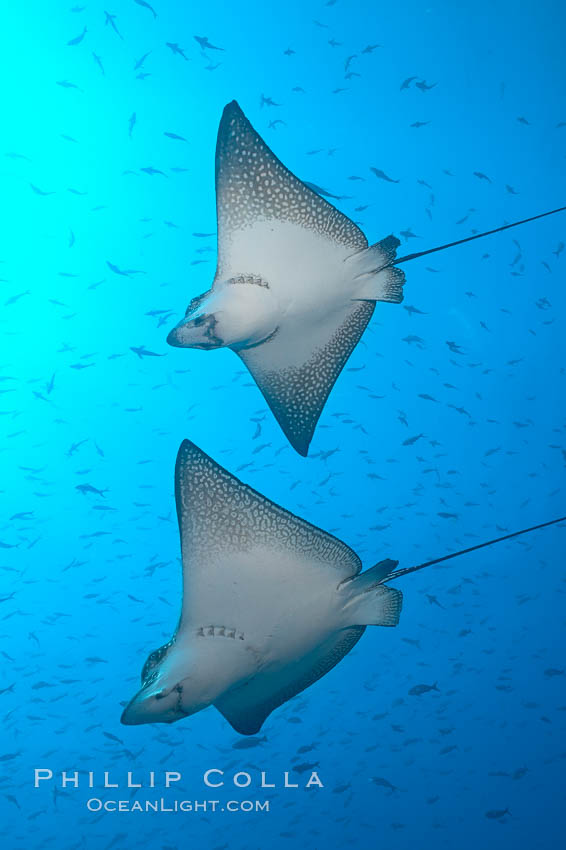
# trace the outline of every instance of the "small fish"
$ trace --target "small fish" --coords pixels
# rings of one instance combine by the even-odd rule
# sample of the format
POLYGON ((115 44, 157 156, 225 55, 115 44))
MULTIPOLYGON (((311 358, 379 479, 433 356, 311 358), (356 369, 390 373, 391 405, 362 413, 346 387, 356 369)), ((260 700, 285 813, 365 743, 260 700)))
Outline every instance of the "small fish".
POLYGON ((75 489, 76 489, 84 495, 90 493, 98 495, 104 497, 104 493, 109 491, 107 490, 101 490, 87 483, 83 484, 76 485, 75 489))
POLYGON ((151 51, 147 51, 139 60, 137 60, 134 66, 134 70, 139 70, 143 65, 148 56, 150 55, 151 51))
POLYGON ((398 790, 397 786, 393 785, 390 781, 385 778, 381 777, 371 777, 370 781, 375 785, 380 787, 384 787, 392 791, 398 790))
POLYGON ((188 140, 186 138, 180 135, 170 132, 164 132, 164 135, 169 138, 173 140, 177 140, 185 142, 188 140))
POLYGON ((297 773, 301 774, 308 771, 312 771, 314 768, 319 766, 319 762, 309 763, 310 762, 305 762, 297 765, 293 767, 293 771, 297 773))
POLYGON ((129 276, 128 272, 122 270, 117 266, 109 261, 106 261, 107 264, 111 271, 115 273, 116 274, 123 276, 129 276))
POLYGON ((239 739, 233 743, 232 748, 235 749, 247 749, 255 747, 267 742, 267 737, 250 736, 250 737, 243 738, 239 739))
POLYGON ((415 81, 413 80, 419 79, 415 76, 413 76, 406 78, 402 83, 399 90, 404 90, 409 88, 411 82, 415 81))
POLYGON ((517 769, 513 772, 512 777, 513 780, 517 780, 521 778, 527 774, 528 772, 528 768, 524 767, 522 767, 517 769))
POLYGON ((425 435, 421 433, 413 437, 407 438, 407 439, 403 441, 402 445, 405 446, 409 446, 414 444, 415 443, 425 435))
POLYGON ((419 684, 414 686, 408 691, 408 695, 419 696, 431 691, 439 691, 437 685, 437 681, 431 685, 423 684, 419 684))
POLYGON ((327 197, 339 200, 347 199, 352 196, 340 196, 333 194, 327 190, 313 183, 307 181, 303 181, 305 185, 318 194, 327 197))
POLYGON ((102 75, 105 75, 105 70, 100 56, 98 56, 93 50, 92 55, 94 60, 96 64, 97 64, 101 71, 102 75))
POLYGON ((425 80, 415 82, 415 86, 420 89, 423 93, 432 89, 438 84, 436 83, 428 85, 425 80))
POLYGON ((498 810, 489 810, 485 812, 485 817, 494 820, 498 820, 502 818, 507 814, 511 814, 509 809, 507 808, 502 810, 496 809, 498 810))
POLYGON ((8 306, 17 302, 21 298, 32 293, 29 289, 25 291, 10 297, 4 302, 4 306, 8 306))
POLYGON ((104 10, 105 18, 105 25, 110 25, 115 32, 122 41, 123 37, 119 31, 115 22, 117 16, 110 13, 104 10))
POLYGON ((121 744, 124 745, 124 744, 123 740, 111 733, 106 731, 103 731, 103 735, 109 739, 113 741, 121 744))
POLYGON ((378 178, 391 183, 399 183, 401 180, 391 178, 383 171, 374 167, 370 167, 370 171, 378 178))
POLYGON ((171 50, 173 54, 177 54, 181 56, 185 61, 189 61, 187 56, 185 54, 183 49, 179 47, 178 43, 166 43, 166 46, 171 50))
POLYGON ((167 175, 162 171, 151 166, 146 166, 148 167, 143 167, 139 170, 151 176, 158 174, 167 177, 167 175))
POLYGON ((140 6, 147 9, 148 10, 153 14, 154 19, 158 18, 157 17, 157 13, 156 12, 150 4, 144 0, 134 0, 135 3, 140 6))
POLYGON ((67 46, 75 46, 81 43, 85 36, 87 32, 87 27, 85 26, 82 32, 78 35, 67 42, 67 46))
POLYGON ((0 756, 0 762, 8 761, 18 757, 20 754, 21 756, 21 751, 16 752, 12 753, 8 753, 1 755, 0 756))
POLYGON ((214 45, 210 43, 209 38, 205 37, 194 36, 194 38, 200 46, 203 51, 207 49, 222 51, 225 49, 214 45))
POLYGON ((305 754, 312 751, 313 750, 317 747, 317 744, 310 744, 308 745, 303 745, 297 750, 297 754, 305 754))
POLYGON ((29 183, 30 187, 34 193, 40 196, 48 196, 54 194, 54 192, 51 192, 45 191, 41 189, 32 183, 31 182, 29 183))
POLYGON ((75 89, 79 91, 82 91, 79 86, 67 80, 58 80, 60 81, 56 81, 56 84, 64 88, 69 89, 75 89))
POLYGON ((147 349, 143 346, 129 348, 133 352, 141 359, 148 356, 157 357, 166 356, 163 354, 159 354, 154 352, 147 349))

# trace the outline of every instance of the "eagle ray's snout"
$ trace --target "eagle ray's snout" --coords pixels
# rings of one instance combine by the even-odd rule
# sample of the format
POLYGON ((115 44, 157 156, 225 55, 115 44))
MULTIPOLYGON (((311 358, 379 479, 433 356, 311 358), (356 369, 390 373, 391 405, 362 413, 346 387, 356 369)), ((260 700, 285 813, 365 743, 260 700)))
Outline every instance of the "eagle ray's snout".
POLYGON ((205 349, 206 350, 221 347, 224 343, 217 333, 217 316, 213 313, 207 313, 202 309, 194 312, 176 325, 169 333, 167 337, 167 343, 174 347, 205 349))

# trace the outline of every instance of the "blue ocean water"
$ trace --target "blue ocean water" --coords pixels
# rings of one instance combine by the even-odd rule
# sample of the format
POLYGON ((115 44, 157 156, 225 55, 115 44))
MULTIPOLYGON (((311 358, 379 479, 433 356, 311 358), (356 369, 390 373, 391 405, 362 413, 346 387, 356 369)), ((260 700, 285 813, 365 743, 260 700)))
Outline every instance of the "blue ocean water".
POLYGON ((46 4, 32 0, 3 9, 0 35, 3 90, 0 404, 3 520, 0 534, 2 671, 0 681, 3 846, 13 848, 351 847, 551 848, 563 842, 566 697, 564 663, 564 526, 557 526, 431 568, 396 582, 406 596, 398 628, 368 628, 360 643, 331 673, 270 716, 253 748, 233 748, 241 739, 213 708, 170 726, 121 727, 121 709, 137 689, 146 655, 170 638, 178 618, 182 586, 172 478, 177 447, 187 437, 267 497, 349 543, 367 567, 388 556, 408 566, 565 514, 564 213, 409 263, 403 305, 381 304, 330 396, 306 460, 292 450, 241 362, 232 352, 172 349, 164 341, 192 297, 208 289, 216 269, 214 149, 221 110, 234 97, 263 138, 295 175, 324 189, 373 242, 395 232, 402 240, 401 254, 419 251, 564 205, 566 116, 562 4, 557 2, 317 3, 261 4, 137 2, 46 4), (132 799, 269 801, 270 811, 89 812, 89 798, 128 800, 132 799), (95 772, 94 788, 61 788, 60 772, 95 772), (206 789, 201 776, 209 768, 225 770, 225 788, 206 789), (157 788, 124 789, 128 770, 139 783, 155 771, 157 788), (251 774, 251 787, 235 789, 230 777, 239 770, 251 774), (163 771, 181 771, 182 782, 163 790, 163 771), (35 768, 53 770, 54 778, 34 788, 35 768), (325 786, 303 788, 312 768, 325 786), (438 691, 409 695, 421 683, 437 685, 438 691), (104 770, 120 789, 102 789, 104 770), (276 788, 259 788, 261 770, 276 788), (299 789, 282 787, 286 770, 299 789), (136 356, 139 346, 160 356, 136 356))

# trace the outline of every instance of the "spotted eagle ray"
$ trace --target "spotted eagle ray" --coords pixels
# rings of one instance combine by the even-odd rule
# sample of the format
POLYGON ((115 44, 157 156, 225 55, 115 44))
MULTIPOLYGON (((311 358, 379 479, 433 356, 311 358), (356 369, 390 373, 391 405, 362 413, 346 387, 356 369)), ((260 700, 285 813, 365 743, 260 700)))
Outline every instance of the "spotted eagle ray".
POLYGON ((398 562, 386 559, 361 573, 361 561, 352 549, 335 537, 278 506, 229 473, 187 439, 179 449, 175 471, 175 494, 181 542, 183 577, 182 611, 176 630, 169 642, 149 655, 143 668, 141 688, 125 708, 121 720, 126 725, 160 722, 171 723, 214 705, 239 734, 257 734, 271 712, 328 673, 356 644, 368 625, 397 626, 402 606, 402 593, 384 583, 428 566, 561 521, 566 517, 525 529, 413 567, 396 569, 398 562))
POLYGON ((167 341, 173 346, 206 349, 229 347, 237 353, 251 373, 288 440, 305 457, 317 423, 332 387, 371 319, 377 301, 401 303, 405 276, 398 264, 562 211, 565 207, 398 259, 396 255, 400 242, 393 234, 371 246, 359 227, 285 167, 256 132, 234 100, 225 107, 219 127, 216 151, 216 184, 218 256, 216 274, 210 290, 190 300, 184 319, 169 333, 167 341))

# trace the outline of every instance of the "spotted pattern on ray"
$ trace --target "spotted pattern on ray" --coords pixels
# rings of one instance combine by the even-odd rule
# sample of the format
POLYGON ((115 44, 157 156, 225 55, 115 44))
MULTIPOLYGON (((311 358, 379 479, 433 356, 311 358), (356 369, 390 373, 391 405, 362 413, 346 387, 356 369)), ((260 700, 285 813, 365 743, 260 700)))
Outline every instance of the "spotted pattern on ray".
POLYGON ((256 132, 234 100, 226 106, 220 123, 216 152, 216 187, 219 257, 221 261, 224 249, 223 240, 230 237, 233 232, 250 226, 259 220, 275 220, 293 222, 345 247, 367 248, 367 239, 357 225, 295 177, 279 160, 256 132))
POLYGON ((156 679, 158 671, 155 669, 159 666, 166 656, 169 650, 174 644, 176 640, 176 636, 173 636, 169 641, 158 649, 152 652, 148 657, 142 669, 141 678, 142 685, 147 686, 156 679))
POLYGON ((212 290, 210 289, 205 292, 199 295, 192 298, 187 307, 185 313, 186 318, 191 312, 196 310, 207 298, 211 296, 212 290))
POLYGON ((373 314, 375 304, 364 302, 355 308, 339 327, 326 345, 314 351, 311 358, 301 366, 290 366, 277 371, 264 368, 267 354, 264 348, 258 352, 254 349, 248 349, 237 352, 249 370, 290 442, 299 453, 306 456, 318 420, 330 392, 348 358, 357 344, 373 314))
POLYGON ((179 449, 175 474, 176 501, 184 568, 198 563, 204 565, 216 555, 225 557, 229 552, 245 551, 262 544, 274 551, 292 551, 304 557, 305 561, 315 562, 330 570, 334 569, 339 577, 355 576, 361 570, 361 563, 357 555, 345 544, 336 538, 276 505, 222 468, 190 441, 185 440, 179 449))
POLYGON ((260 713, 265 713, 266 717, 276 708, 310 686, 333 668, 349 652, 362 636, 365 630, 366 626, 355 626, 341 631, 329 639, 331 645, 327 653, 321 654, 310 669, 301 676, 294 680, 292 684, 271 695, 270 699, 255 708, 260 713))
MULTIPOLYGON (((270 693, 268 698, 258 701, 255 694, 247 694, 243 688, 235 689, 215 702, 215 706, 226 718, 237 732, 248 735, 257 733, 270 713, 321 678, 342 660, 360 639, 365 631, 365 625, 344 629, 327 640, 326 651, 321 651, 310 668, 306 670, 277 691, 270 693)), ((253 689, 253 679, 250 686, 244 686, 248 691, 253 689)), ((261 674, 256 681, 261 682, 261 674)))

